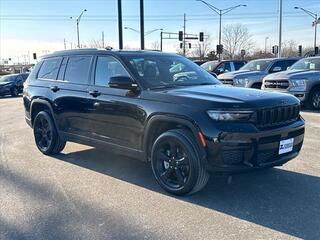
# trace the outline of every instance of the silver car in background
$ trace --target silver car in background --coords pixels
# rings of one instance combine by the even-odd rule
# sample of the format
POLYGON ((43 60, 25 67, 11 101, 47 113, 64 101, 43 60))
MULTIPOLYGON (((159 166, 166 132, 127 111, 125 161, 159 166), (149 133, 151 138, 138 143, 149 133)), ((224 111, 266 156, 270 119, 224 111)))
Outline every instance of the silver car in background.
POLYGON ((299 59, 295 58, 270 58, 268 59, 263 59, 255 60, 251 61, 245 65, 237 71, 223 74, 219 75, 218 78, 223 84, 227 84, 239 87, 253 88, 260 89, 261 87, 263 78, 269 74, 286 70, 299 59))
POLYGON ((288 70, 283 72, 271 74, 265 77, 263 80, 262 90, 275 91, 287 93, 291 94, 295 96, 300 99, 300 101, 309 107, 315 109, 320 110, 320 56, 318 57, 313 57, 302 59, 297 62, 288 70))

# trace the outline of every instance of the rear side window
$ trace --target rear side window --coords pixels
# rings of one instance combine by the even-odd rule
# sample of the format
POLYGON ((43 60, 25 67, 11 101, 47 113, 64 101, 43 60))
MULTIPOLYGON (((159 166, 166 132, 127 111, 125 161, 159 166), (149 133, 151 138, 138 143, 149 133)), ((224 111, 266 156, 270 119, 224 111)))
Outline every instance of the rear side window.
POLYGON ((90 56, 78 56, 74 57, 70 57, 67 64, 66 69, 64 76, 64 80, 72 83, 83 84, 88 84, 89 70, 92 57, 90 56))
POLYGON ((38 78, 40 79, 44 79, 55 80, 57 76, 60 65, 62 58, 51 58, 53 59, 48 59, 44 60, 39 72, 38 73, 38 78))
POLYGON ((113 57, 109 56, 106 56, 102 57, 98 57, 97 60, 95 76, 95 85, 98 86, 103 86, 107 87, 111 77, 120 76, 129 76, 129 75, 126 70, 120 62, 113 57))

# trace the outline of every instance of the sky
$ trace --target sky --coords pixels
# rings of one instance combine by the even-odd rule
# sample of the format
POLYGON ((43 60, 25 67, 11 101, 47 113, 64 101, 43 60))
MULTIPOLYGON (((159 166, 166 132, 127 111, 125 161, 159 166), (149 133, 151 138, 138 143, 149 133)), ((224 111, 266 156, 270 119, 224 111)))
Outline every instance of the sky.
MULTIPOLYGON (((81 43, 87 45, 92 41, 101 39, 102 31, 104 32, 106 44, 118 49, 117 12, 117 0, 0 0, 0 59, 10 58, 15 59, 28 57, 34 52, 40 55, 53 51, 64 49, 64 38, 67 48, 75 47, 76 41, 76 21, 70 17, 77 17, 83 9, 87 9, 80 23, 80 35, 81 43)), ((218 41, 219 17, 203 4, 194 0, 145 0, 145 31, 162 28, 167 32, 177 32, 183 28, 183 14, 186 13, 187 19, 187 33, 197 34, 202 31, 211 36, 213 47, 218 41)), ((257 47, 264 49, 265 38, 269 37, 267 44, 269 49, 278 42, 278 0, 207 0, 210 4, 222 9, 245 3, 247 7, 237 8, 223 17, 223 26, 235 23, 241 23, 248 28, 254 42, 257 47)), ((312 18, 301 11, 295 10, 293 6, 299 6, 320 14, 320 0, 283 0, 283 40, 293 40, 304 46, 313 46, 314 30, 312 26, 312 18)), ((139 0, 122 0, 123 10, 123 26, 139 29, 139 0)), ((139 34, 133 31, 124 29, 124 47, 129 48, 139 48, 139 34)), ((160 40, 160 33, 157 31, 145 37, 146 47, 151 48, 153 43, 160 40)), ((164 40, 163 45, 164 51, 175 51, 178 45, 178 40, 164 40)))

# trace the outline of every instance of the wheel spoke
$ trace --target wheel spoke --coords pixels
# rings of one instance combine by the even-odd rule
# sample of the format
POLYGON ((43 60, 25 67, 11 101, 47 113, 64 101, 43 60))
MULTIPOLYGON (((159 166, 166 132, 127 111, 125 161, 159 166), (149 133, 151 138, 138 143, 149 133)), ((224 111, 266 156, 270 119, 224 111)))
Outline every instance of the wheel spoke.
POLYGON ((170 158, 169 159, 169 155, 168 157, 164 152, 160 152, 160 157, 159 155, 160 161, 163 161, 168 162, 170 158))
POLYGON ((182 174, 180 169, 176 168, 175 170, 175 174, 177 178, 179 185, 179 186, 183 186, 184 184, 184 178, 182 174))
POLYGON ((176 161, 178 164, 179 165, 187 165, 188 164, 187 159, 187 158, 188 157, 184 156, 181 158, 176 160, 176 161))
POLYGON ((178 146, 176 142, 171 141, 169 144, 170 144, 170 153, 171 157, 176 157, 178 152, 178 146))
POLYGON ((173 169, 171 168, 169 168, 163 172, 160 176, 165 182, 171 175, 173 171, 173 169))

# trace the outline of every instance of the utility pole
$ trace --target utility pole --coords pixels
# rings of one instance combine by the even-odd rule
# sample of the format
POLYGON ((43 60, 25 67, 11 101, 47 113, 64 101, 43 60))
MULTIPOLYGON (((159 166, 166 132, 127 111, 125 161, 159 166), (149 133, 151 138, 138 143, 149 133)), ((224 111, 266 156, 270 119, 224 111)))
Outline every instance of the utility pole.
POLYGON ((105 45, 104 42, 104 31, 102 31, 102 47, 103 49, 105 45))
POLYGON ((160 34, 160 50, 162 53, 163 49, 163 31, 161 31, 160 34))
POLYGON ((120 50, 123 49, 123 39, 122 22, 122 0, 118 0, 118 24, 119 40, 119 48, 120 50))
POLYGON ((64 37, 64 50, 66 50, 66 39, 64 37))
POLYGON ((186 15, 184 12, 184 21, 183 30, 184 28, 183 35, 183 54, 185 57, 186 53, 186 15))
POLYGON ((282 0, 279 0, 279 36, 278 51, 278 58, 280 58, 282 53, 282 0))
POLYGON ((144 34, 144 0, 140 0, 140 30, 141 46, 141 50, 144 50, 145 49, 144 34))

